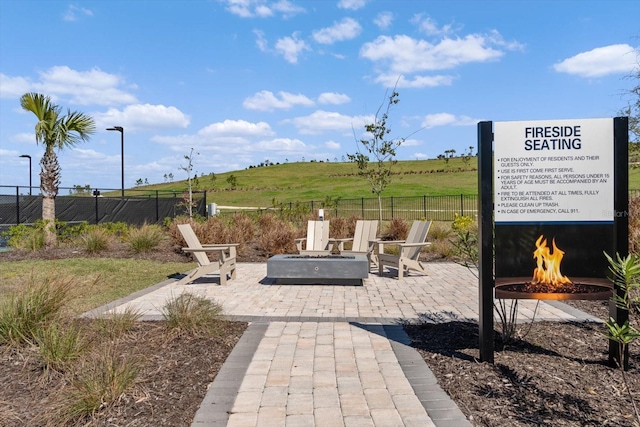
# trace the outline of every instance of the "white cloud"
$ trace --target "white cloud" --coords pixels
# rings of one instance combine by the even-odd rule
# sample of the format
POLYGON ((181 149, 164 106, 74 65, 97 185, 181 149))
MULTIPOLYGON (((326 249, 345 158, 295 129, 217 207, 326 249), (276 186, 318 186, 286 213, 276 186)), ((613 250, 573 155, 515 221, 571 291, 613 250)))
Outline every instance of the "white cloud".
POLYGON ((553 65, 555 71, 575 75, 582 77, 599 77, 611 74, 626 73, 632 71, 637 64, 637 59, 640 54, 640 50, 627 44, 617 44, 597 48, 581 53, 553 65))
POLYGON ((458 116, 448 113, 438 113, 436 114, 430 114, 424 117, 422 122, 422 126, 426 128, 431 128, 439 126, 446 126, 450 125, 455 126, 472 126, 477 124, 480 120, 464 115, 458 116))
POLYGON ((453 81, 453 77, 449 75, 438 75, 428 76, 416 75, 409 79, 403 75, 400 76, 388 74, 379 74, 375 79, 376 82, 381 84, 386 87, 409 88, 438 87, 436 86, 447 86, 451 85, 453 81))
POLYGON ((330 92, 326 92, 319 95, 318 100, 319 104, 331 104, 335 105, 344 104, 350 102, 351 98, 345 94, 335 93, 330 92))
POLYGON ((291 37, 286 37, 279 39, 276 43, 275 47, 276 51, 284 57, 286 61, 294 64, 298 62, 298 57, 302 52, 306 50, 310 50, 304 41, 298 38, 298 33, 293 33, 291 37))
POLYGON ((415 14, 410 21, 413 24, 417 26, 419 30, 427 35, 431 36, 436 35, 445 35, 453 33, 456 29, 453 24, 448 24, 441 26, 438 25, 437 21, 428 16, 423 16, 425 15, 421 14, 415 14))
POLYGON ((368 0, 339 0, 338 4, 338 8, 346 9, 351 10, 357 10, 365 6, 368 0))
POLYGON ((253 32, 256 36, 256 45, 258 46, 259 50, 263 52, 267 52, 268 50, 268 43, 265 37, 264 38, 264 33, 260 30, 254 30, 253 32))
POLYGON ((387 86, 391 77, 395 79, 402 75, 403 79, 401 83, 405 87, 421 87, 447 85, 452 83, 453 77, 445 75, 431 76, 420 75, 410 76, 412 74, 451 69, 469 63, 494 61, 502 57, 506 50, 522 49, 522 45, 516 42, 505 42, 498 32, 493 31, 488 34, 473 34, 455 38, 446 36, 437 41, 433 42, 422 39, 416 39, 406 35, 397 35, 393 37, 382 35, 371 42, 364 44, 360 50, 360 57, 371 60, 375 65, 378 76, 373 79, 387 86))
POLYGON ((327 131, 350 131, 354 128, 362 128, 366 123, 370 123, 374 120, 374 116, 348 116, 333 112, 318 110, 310 115, 289 119, 283 120, 282 123, 289 123, 294 125, 301 134, 320 134, 327 131))
POLYGON ((78 20, 78 14, 86 16, 93 16, 93 12, 89 9, 83 8, 70 4, 67 9, 63 14, 63 20, 68 22, 72 22, 78 20))
POLYGON ((189 117, 173 106, 167 107, 163 105, 137 104, 126 106, 123 110, 113 108, 104 113, 96 113, 92 114, 97 123, 98 128, 117 126, 124 126, 125 132, 134 131, 164 129, 186 128, 190 122, 189 117))
POLYGON ((288 0, 280 0, 272 4, 271 7, 274 11, 276 11, 282 14, 286 18, 302 13, 307 12, 304 8, 294 4, 288 0))
POLYGON ((329 149, 332 150, 338 150, 341 148, 341 144, 332 140, 325 142, 325 146, 329 149))
POLYGON ((300 153, 304 153, 308 148, 302 141, 298 139, 282 138, 274 138, 276 139, 266 140, 260 141, 257 145, 258 149, 271 152, 275 152, 277 154, 300 153))
POLYGON ((432 44, 427 41, 414 39, 405 35, 398 35, 394 37, 380 36, 372 42, 364 44, 360 52, 362 57, 378 63, 388 63, 390 71, 397 74, 449 69, 465 63, 474 62, 483 62, 500 58, 504 53, 489 46, 487 38, 480 35, 469 35, 461 39, 445 38, 436 44, 432 44))
POLYGON ((272 111, 278 109, 282 109, 287 110, 296 105, 308 106, 312 106, 316 103, 307 97, 301 94, 293 94, 286 92, 280 91, 277 96, 269 91, 261 91, 245 99, 243 103, 243 107, 250 110, 267 111, 272 111))
POLYGON ((358 36, 361 32, 362 28, 358 22, 351 18, 344 18, 342 21, 334 23, 331 27, 327 27, 313 32, 313 37, 316 42, 323 44, 332 44, 338 41, 349 40, 358 36))
POLYGON ((268 123, 264 122, 253 123, 242 120, 231 120, 227 119, 222 122, 213 123, 198 131, 198 135, 211 137, 213 138, 220 137, 235 136, 242 137, 271 136, 274 134, 268 123))
POLYGON ((242 120, 224 120, 226 121, 213 123, 199 130, 194 134, 186 134, 175 136, 156 135, 150 140, 165 145, 175 152, 183 152, 193 147, 197 147, 199 153, 207 153, 206 159, 211 163, 211 167, 215 167, 227 170, 231 166, 230 160, 241 162, 250 162, 253 155, 257 154, 260 139, 273 136, 274 132, 268 124, 264 122, 253 123, 242 120), (224 162, 221 167, 220 161, 224 162), (237 156, 244 156, 243 159, 237 156))
POLYGON ((405 139, 402 143, 402 147, 405 147, 418 146, 422 145, 422 141, 416 139, 408 138, 409 139, 405 139))
POLYGON ((0 98, 6 98, 4 99, 15 98, 19 98, 24 94, 32 90, 33 84, 30 80, 24 77, 13 77, 0 73, 0 98))
POLYGON ((265 0, 218 0, 225 5, 228 11, 233 14, 243 18, 251 18, 255 17, 262 18, 267 18, 279 14, 286 18, 305 12, 304 8, 295 4, 288 0, 279 0, 274 2, 270 2, 265 0))
POLYGON ((0 96, 4 98, 18 97, 29 91, 45 93, 50 96, 56 101, 60 98, 64 98, 66 102, 78 105, 115 105, 138 102, 135 96, 119 88, 125 84, 124 79, 116 75, 105 72, 98 68, 94 68, 88 71, 78 71, 65 66, 55 66, 39 73, 39 81, 34 81, 27 77, 13 77, 2 74, 0 76, 0 96))
POLYGON ((388 11, 384 11, 386 12, 380 12, 373 21, 376 26, 381 29, 385 29, 387 28, 392 24, 393 20, 393 13, 388 11))

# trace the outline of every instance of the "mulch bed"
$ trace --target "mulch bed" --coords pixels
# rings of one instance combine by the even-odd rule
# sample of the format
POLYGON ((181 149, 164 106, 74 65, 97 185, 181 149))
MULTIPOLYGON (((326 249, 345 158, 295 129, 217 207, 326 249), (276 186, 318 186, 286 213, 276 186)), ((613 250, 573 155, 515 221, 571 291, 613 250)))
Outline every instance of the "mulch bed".
MULTIPOLYGON (((608 366, 608 340, 603 336, 604 325, 592 323, 538 322, 519 326, 516 341, 503 344, 496 332, 495 364, 479 363, 477 324, 456 320, 437 324, 406 325, 405 329, 442 386, 475 426, 638 426, 621 372, 608 366)), ((138 354, 145 363, 136 385, 115 403, 96 414, 91 425, 125 426, 188 426, 211 381, 246 327, 242 322, 225 322, 218 337, 210 338, 169 337, 161 322, 141 322, 122 346, 123 353, 138 354)), ((45 377, 32 354, 0 347, 0 425, 19 426, 45 425, 41 414, 53 405, 69 379, 65 375, 45 377)), ((36 257, 54 259, 87 255, 75 248, 62 248, 37 254, 0 253, 0 262, 36 257)), ((640 405, 640 347, 634 342, 631 346, 631 369, 625 374, 635 401, 640 405)), ((573 301, 569 303, 604 320, 608 317, 607 303, 599 301, 573 301)), ((157 252, 139 256, 166 261, 189 260, 168 246, 157 252)), ((266 256, 250 246, 239 258, 239 262, 266 262, 266 256)), ((136 257, 121 246, 99 256, 106 257, 136 257)))
MULTIPOLYGON (((478 337, 478 324, 462 321, 452 321, 447 323, 411 325, 405 327, 413 343, 436 376, 441 387, 452 397, 474 426, 638 426, 621 371, 608 366, 608 341, 603 334, 605 326, 598 323, 542 322, 519 325, 515 340, 506 344, 501 341, 500 334, 496 332, 494 364, 479 362, 478 337)), ((631 345, 631 368, 625 373, 636 404, 640 404, 640 367, 639 345, 631 345)), ((606 318, 608 311, 607 303, 600 301, 573 301, 569 303, 600 318, 606 318)))

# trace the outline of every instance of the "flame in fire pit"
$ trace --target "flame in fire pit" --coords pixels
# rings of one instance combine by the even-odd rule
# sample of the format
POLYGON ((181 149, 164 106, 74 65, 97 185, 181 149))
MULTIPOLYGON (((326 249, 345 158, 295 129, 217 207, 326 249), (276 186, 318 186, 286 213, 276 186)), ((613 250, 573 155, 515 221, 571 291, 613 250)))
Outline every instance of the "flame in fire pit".
POLYGON ((536 241, 536 250, 533 252, 533 256, 536 260, 537 266, 534 270, 533 276, 531 284, 545 284, 555 286, 572 283, 570 279, 562 274, 560 270, 560 266, 564 253, 565 253, 556 246, 554 238, 552 241, 553 252, 547 245, 547 241, 542 234, 536 241))

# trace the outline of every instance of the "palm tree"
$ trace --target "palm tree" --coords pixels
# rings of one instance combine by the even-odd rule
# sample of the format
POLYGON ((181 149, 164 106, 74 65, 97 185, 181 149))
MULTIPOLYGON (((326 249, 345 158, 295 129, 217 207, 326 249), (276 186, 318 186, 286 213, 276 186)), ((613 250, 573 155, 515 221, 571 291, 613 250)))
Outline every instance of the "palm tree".
POLYGON ((55 221, 55 199, 57 195, 60 182, 60 167, 55 150, 73 146, 80 142, 89 140, 90 134, 94 133, 96 128, 93 118, 83 113, 67 111, 66 115, 61 115, 61 108, 52 102, 50 97, 36 93, 26 93, 20 98, 21 107, 25 110, 34 113, 38 120, 35 126, 36 143, 45 145, 45 152, 40 162, 41 168, 40 176, 41 182, 40 187, 43 195, 42 218, 44 222, 45 240, 45 246, 54 246, 56 242, 55 221))

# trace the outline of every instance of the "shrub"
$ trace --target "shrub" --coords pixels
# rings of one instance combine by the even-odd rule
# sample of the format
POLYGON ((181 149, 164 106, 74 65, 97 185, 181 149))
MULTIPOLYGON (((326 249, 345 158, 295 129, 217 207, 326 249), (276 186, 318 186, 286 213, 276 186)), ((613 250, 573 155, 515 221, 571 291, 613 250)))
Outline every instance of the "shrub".
POLYGON ((196 336, 212 334, 215 330, 219 320, 219 316, 222 312, 221 306, 203 297, 198 296, 184 291, 180 296, 168 300, 161 311, 169 329, 176 331, 179 333, 185 333, 196 336))
POLYGON ((56 219, 56 225, 57 233, 60 239, 60 240, 67 241, 84 235, 88 232, 91 227, 87 221, 85 221, 75 224, 69 225, 65 222, 61 222, 56 219))
POLYGON ((89 228, 84 235, 81 236, 80 239, 85 248, 86 251, 90 253, 98 253, 108 249, 112 243, 112 238, 110 234, 104 229, 99 227, 93 227, 89 228))
POLYGON ((140 318, 142 315, 139 311, 128 305, 123 311, 114 313, 109 316, 98 319, 97 323, 100 332, 111 339, 115 339, 120 337, 132 329, 135 324, 140 318))
POLYGON ((157 225, 145 224, 138 228, 130 228, 128 234, 127 239, 130 249, 136 253, 147 252, 153 250, 163 242, 165 238, 165 235, 161 227, 157 225))
POLYGON ((205 222, 193 222, 192 227, 199 240, 203 244, 217 244, 232 243, 229 234, 229 229, 225 221, 219 217, 209 217, 205 222))
POLYGON ((407 237, 409 230, 409 226, 406 220, 399 218, 393 218, 387 225, 383 234, 382 235, 383 240, 403 240, 407 237))
POLYGON ((295 239, 302 236, 292 224, 276 217, 272 214, 265 214, 260 218, 258 236, 258 247, 268 255, 271 255, 296 252, 295 239))
POLYGON ((353 236, 353 231, 349 235, 349 223, 347 219, 343 217, 335 217, 330 220, 330 229, 331 237, 337 239, 351 237, 353 236))
POLYGON ((32 226, 21 224, 9 227, 9 230, 2 235, 8 238, 8 245, 17 249, 21 249, 33 252, 38 250, 44 247, 44 239, 43 222, 37 222, 32 226))
POLYGON ((451 228, 456 232, 463 232, 477 230, 477 226, 476 222, 473 217, 467 216, 461 216, 456 213, 454 215, 454 219, 452 223, 451 228))
POLYGON ((68 396, 64 409, 64 417, 70 420, 82 418, 93 414, 102 408, 111 404, 121 396, 129 387, 133 385, 139 371, 139 362, 120 355, 118 347, 110 342, 80 365, 68 396))
POLYGON ((450 237, 452 233, 452 228, 442 223, 435 223, 435 222, 431 225, 428 236, 432 241, 436 241, 445 240, 450 237))
POLYGON ((242 254, 245 249, 247 243, 251 242, 254 238, 256 233, 254 223, 250 217, 242 213, 235 213, 231 219, 231 225, 229 229, 229 235, 230 243, 239 243, 238 252, 242 254))
POLYGON ((58 319, 62 309, 67 302, 74 283, 70 278, 52 278, 40 283, 28 283, 26 287, 15 293, 10 294, 0 302, 0 343, 18 344, 31 344, 35 342, 35 337, 39 334, 48 322, 58 319))
POLYGON ((38 351, 47 371, 51 369, 60 372, 65 371, 69 363, 75 360, 82 354, 86 347, 79 328, 73 324, 65 324, 57 321, 53 321, 44 327, 39 329, 35 334, 35 341, 38 346, 38 351))

